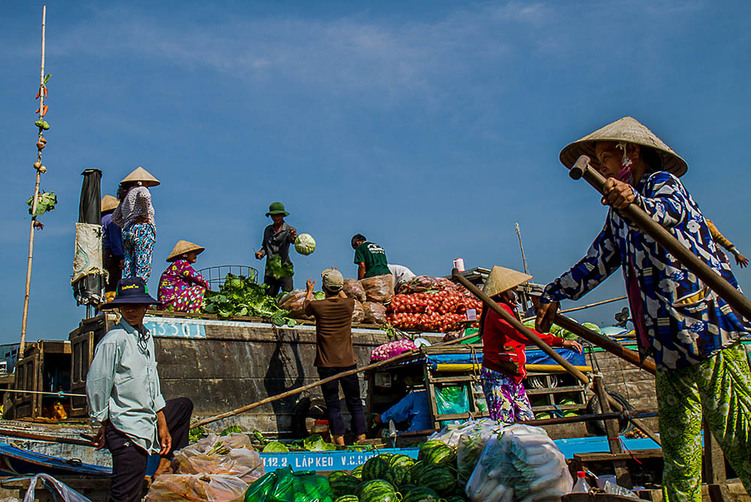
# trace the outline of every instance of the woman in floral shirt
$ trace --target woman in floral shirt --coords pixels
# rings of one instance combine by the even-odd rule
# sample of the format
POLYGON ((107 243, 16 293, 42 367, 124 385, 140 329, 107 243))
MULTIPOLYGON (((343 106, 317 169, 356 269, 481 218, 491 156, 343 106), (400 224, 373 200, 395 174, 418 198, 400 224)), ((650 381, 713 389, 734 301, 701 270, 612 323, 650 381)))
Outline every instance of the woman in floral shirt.
POLYGON ((631 117, 625 117, 566 147, 561 153, 561 160, 569 169, 580 155, 589 155, 606 180, 602 202, 610 207, 603 229, 577 264, 545 288, 538 311, 537 327, 544 330, 551 320, 560 300, 581 298, 621 267, 624 277, 640 352, 643 357, 652 356, 657 366, 656 383, 659 425, 664 459, 663 488, 665 501, 681 500, 701 501, 701 425, 703 416, 747 491, 751 490, 751 396, 749 388, 751 372, 740 338, 748 334, 747 321, 659 244, 615 211, 636 204, 718 274, 737 287, 727 262, 721 259, 703 214, 678 177, 687 171, 687 163, 648 129, 631 117))
POLYGON ((203 247, 180 239, 167 259, 171 264, 164 272, 160 279, 158 294, 158 300, 163 303, 158 309, 182 312, 198 312, 202 307, 205 292, 209 289, 209 285, 205 278, 195 271, 191 265, 196 262, 198 254, 204 251, 203 247))

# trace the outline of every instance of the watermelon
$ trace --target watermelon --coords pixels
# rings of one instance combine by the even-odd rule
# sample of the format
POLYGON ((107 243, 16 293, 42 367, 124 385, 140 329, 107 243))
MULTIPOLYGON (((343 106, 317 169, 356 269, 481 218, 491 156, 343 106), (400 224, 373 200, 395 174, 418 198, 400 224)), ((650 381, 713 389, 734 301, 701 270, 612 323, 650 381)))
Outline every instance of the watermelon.
POLYGON ((359 502, 358 496, 354 495, 342 495, 344 496, 337 497, 334 502, 359 502))
POLYGON ((385 474, 383 479, 384 479, 393 485, 398 487, 406 483, 410 479, 409 472, 410 472, 408 468, 404 466, 400 465, 395 465, 388 470, 385 474))
POLYGON ((375 479, 362 482, 358 487, 357 492, 360 502, 398 502, 399 498, 393 485, 381 479, 375 479))
POLYGON ((440 496, 433 489, 426 487, 416 487, 403 495, 402 502, 439 502, 440 496))
POLYGON ((409 474, 409 482, 413 484, 417 484, 421 474, 422 470, 425 466, 424 462, 419 460, 413 464, 410 469, 409 474))
POLYGON ((422 460, 426 464, 435 464, 444 463, 449 464, 456 461, 456 453, 454 449, 442 441, 436 440, 427 440, 420 448, 418 456, 418 460, 422 460))
POLYGON ((398 466, 407 468, 408 469, 414 465, 415 461, 414 459, 406 455, 402 454, 394 454, 389 460, 389 468, 393 468, 398 466))
POLYGON ((446 495, 452 493, 456 487, 457 481, 453 470, 449 467, 443 464, 427 464, 420 472, 417 485, 421 486, 431 488, 441 495, 446 495))
POLYGON ((369 458, 363 466, 362 475, 362 480, 365 481, 379 479, 383 479, 389 468, 389 461, 387 456, 380 455, 369 458))
POLYGON ((333 479, 329 475, 329 481, 334 497, 338 497, 346 495, 354 495, 356 492, 360 481, 353 476, 346 474, 337 476, 333 479))
POLYGON ((362 480, 362 476, 363 466, 362 464, 352 470, 350 474, 354 477, 359 480, 362 480))
POLYGON ((467 502, 468 500, 466 496, 456 494, 458 495, 452 495, 445 498, 445 502, 467 502))
POLYGON ((331 472, 328 476, 329 482, 331 482, 342 476, 347 476, 351 474, 346 471, 340 470, 339 471, 335 471, 331 472))

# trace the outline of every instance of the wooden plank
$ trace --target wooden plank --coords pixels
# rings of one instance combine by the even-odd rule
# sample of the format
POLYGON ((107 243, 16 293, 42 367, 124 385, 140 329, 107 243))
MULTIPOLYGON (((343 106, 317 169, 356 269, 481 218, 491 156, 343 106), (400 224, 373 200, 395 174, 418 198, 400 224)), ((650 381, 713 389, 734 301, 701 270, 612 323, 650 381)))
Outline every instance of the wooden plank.
POLYGON ((632 450, 629 452, 614 454, 604 452, 582 453, 574 453, 574 459, 582 463, 593 462, 600 462, 618 460, 631 460, 632 458, 645 459, 653 459, 662 458, 662 449, 647 449, 643 450, 632 450))

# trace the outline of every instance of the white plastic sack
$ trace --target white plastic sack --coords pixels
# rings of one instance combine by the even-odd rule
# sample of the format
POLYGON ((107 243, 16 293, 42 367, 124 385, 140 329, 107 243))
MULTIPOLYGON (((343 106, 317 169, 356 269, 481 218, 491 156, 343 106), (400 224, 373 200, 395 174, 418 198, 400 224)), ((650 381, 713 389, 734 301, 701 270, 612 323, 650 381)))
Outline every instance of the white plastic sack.
POLYGON ((569 491, 573 483, 564 456, 542 428, 516 424, 505 428, 498 436, 491 436, 465 488, 465 492, 472 502, 537 502, 558 499, 569 491))
POLYGON ((106 276, 106 272, 103 267, 102 244, 102 227, 98 224, 76 223, 75 251, 71 284, 75 283, 85 276, 95 274, 106 276))
POLYGON ((471 419, 466 422, 460 423, 450 423, 442 428, 441 430, 435 432, 429 436, 428 440, 439 440, 449 445, 455 449, 458 445, 459 439, 465 432, 470 430, 477 425, 478 421, 477 421, 471 419))
POLYGON ((227 436, 219 436, 212 434, 174 453, 173 465, 177 474, 220 474, 238 477, 249 484, 265 474, 263 463, 258 452, 254 451, 248 435, 243 433, 234 433, 227 436))
POLYGON ((245 493, 250 485, 237 477, 218 474, 162 474, 156 478, 151 485, 145 498, 146 502, 182 501, 199 502, 243 502, 245 493))
POLYGON ((474 470, 487 443, 491 437, 498 434, 504 425, 489 419, 483 419, 472 423, 469 427, 464 428, 458 440, 457 447, 457 475, 460 485, 463 486, 467 483, 474 470))
POLYGON ((43 480, 46 487, 53 495, 56 501, 58 494, 64 502, 91 502, 91 500, 77 492, 48 474, 40 473, 30 478, 30 485, 24 497, 24 502, 33 502, 36 500, 35 495, 35 488, 39 479, 43 480))

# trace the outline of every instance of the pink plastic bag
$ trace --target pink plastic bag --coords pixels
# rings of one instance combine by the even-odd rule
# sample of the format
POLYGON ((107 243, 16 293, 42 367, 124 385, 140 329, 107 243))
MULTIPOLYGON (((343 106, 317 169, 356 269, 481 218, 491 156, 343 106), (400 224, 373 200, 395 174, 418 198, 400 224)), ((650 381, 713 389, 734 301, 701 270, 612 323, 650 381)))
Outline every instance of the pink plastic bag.
POLYGON ((370 358, 371 362, 389 359, 403 353, 417 348, 414 342, 408 339, 403 339, 390 342, 379 346, 372 350, 370 358))

